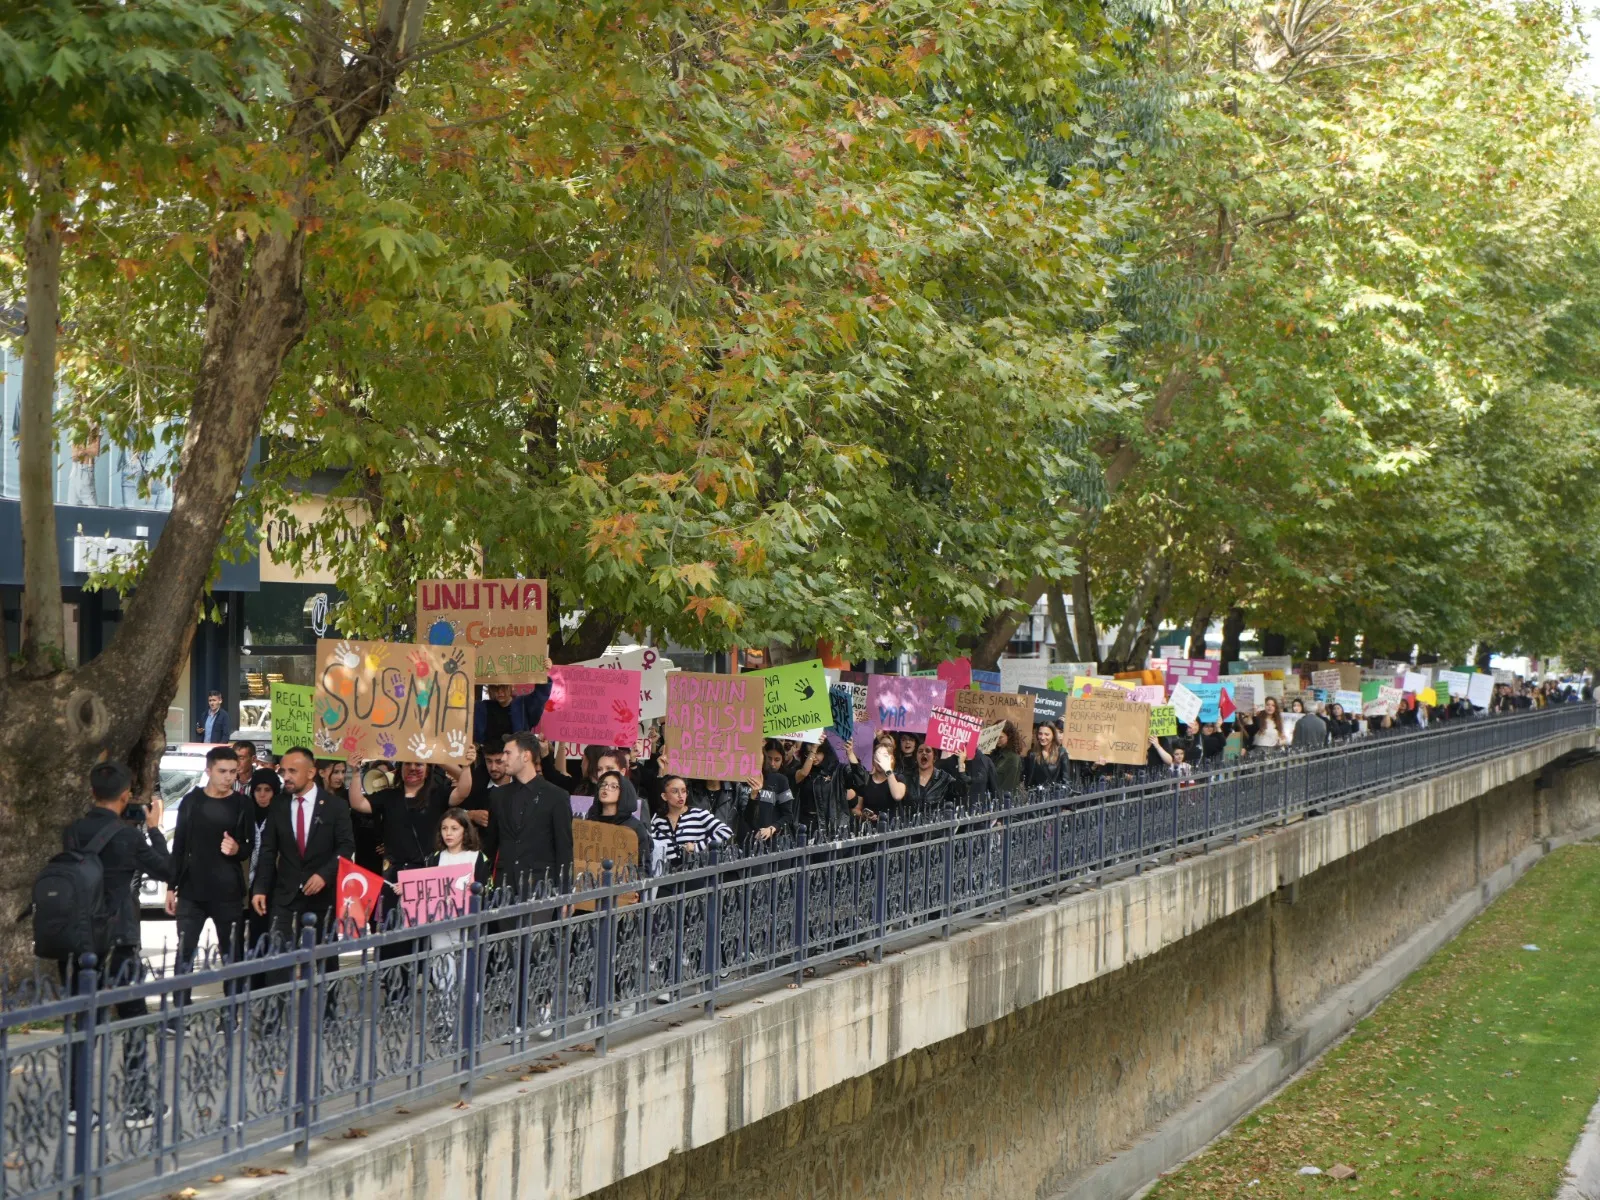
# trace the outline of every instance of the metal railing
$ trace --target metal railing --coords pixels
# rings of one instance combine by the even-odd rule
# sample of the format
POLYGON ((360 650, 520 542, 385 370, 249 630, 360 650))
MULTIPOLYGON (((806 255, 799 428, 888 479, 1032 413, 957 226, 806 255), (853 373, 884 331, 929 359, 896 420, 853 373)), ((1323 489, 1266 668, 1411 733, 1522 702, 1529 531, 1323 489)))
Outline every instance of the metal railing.
POLYGON ((0 1017, 0 1197, 131 1196, 164 1191, 281 1148, 306 1156, 311 1139, 381 1109, 448 1087, 469 1096, 476 1079, 570 1048, 605 1053, 608 1040, 676 1013, 714 1010, 733 995, 915 936, 949 935, 953 928, 1184 849, 1196 848, 1595 726, 1594 704, 1567 704, 1516 716, 1460 720, 1423 732, 1382 736, 1306 753, 1282 753, 1185 776, 1083 794, 1061 789, 863 836, 709 864, 640 883, 604 880, 579 892, 499 906, 432 923, 319 945, 308 928, 297 949, 256 959, 106 987, 87 962, 66 991, 42 974, 4 991, 0 1017))

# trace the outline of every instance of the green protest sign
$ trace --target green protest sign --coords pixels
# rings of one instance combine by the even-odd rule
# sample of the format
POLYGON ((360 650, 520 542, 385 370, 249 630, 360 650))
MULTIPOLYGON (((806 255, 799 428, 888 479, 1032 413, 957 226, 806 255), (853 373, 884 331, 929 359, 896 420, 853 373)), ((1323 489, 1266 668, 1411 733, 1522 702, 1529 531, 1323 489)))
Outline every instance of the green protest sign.
POLYGON ((1382 686, 1381 681, 1363 681, 1361 685, 1362 701, 1364 705, 1378 698, 1379 688, 1382 686))
POLYGON ((1047 682, 1047 689, 1051 691, 1066 692, 1070 692, 1070 682, 1063 676, 1053 676, 1047 682))
POLYGON ((740 674, 762 678, 764 682, 765 701, 763 735, 767 737, 793 738, 804 731, 828 727, 832 722, 829 688, 821 660, 813 660, 740 674))
POLYGON ((270 689, 272 752, 275 757, 280 757, 294 747, 310 747, 314 745, 314 711, 313 707, 314 687, 271 682, 270 689))
POLYGON ((1176 736, 1178 731, 1175 710, 1172 705, 1157 705, 1150 708, 1149 735, 1158 737, 1176 736))

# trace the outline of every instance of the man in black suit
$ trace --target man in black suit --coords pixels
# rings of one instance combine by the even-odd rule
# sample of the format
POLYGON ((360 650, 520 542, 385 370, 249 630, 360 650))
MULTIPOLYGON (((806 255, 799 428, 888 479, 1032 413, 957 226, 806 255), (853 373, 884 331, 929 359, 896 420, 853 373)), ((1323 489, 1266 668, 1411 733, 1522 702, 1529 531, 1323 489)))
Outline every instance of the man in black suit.
POLYGON ((505 745, 504 756, 512 780, 489 795, 489 821, 483 836, 483 853, 496 863, 496 885, 524 897, 541 884, 564 888, 569 885, 573 859, 572 812, 568 793, 539 776, 541 745, 538 736, 528 731, 515 734, 505 745))
POLYGON ((251 891, 253 911, 261 915, 271 914, 270 931, 274 946, 287 948, 297 944, 303 916, 308 913, 316 917, 319 930, 324 927, 335 897, 339 857, 353 857, 355 846, 349 803, 324 791, 317 782, 315 757, 309 749, 297 746, 284 754, 280 765, 285 787, 269 812, 251 891))

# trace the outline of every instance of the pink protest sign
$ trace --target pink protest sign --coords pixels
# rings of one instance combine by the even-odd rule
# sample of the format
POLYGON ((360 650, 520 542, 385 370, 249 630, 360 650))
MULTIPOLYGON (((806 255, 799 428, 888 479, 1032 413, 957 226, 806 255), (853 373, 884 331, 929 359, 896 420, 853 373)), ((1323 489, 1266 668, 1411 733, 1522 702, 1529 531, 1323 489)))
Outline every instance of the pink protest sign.
POLYGON ((1165 668, 1168 689, 1180 683, 1196 682, 1201 683, 1217 683, 1220 678, 1220 661, 1204 659, 1171 658, 1164 660, 1162 664, 1165 668))
POLYGON ((1152 705, 1162 705, 1166 703, 1166 689, 1160 685, 1143 685, 1133 688, 1130 697, 1133 702, 1152 705))
POLYGON ((538 730, 542 738, 609 747, 632 746, 638 736, 641 676, 639 671, 567 665, 550 668, 551 691, 538 730))
POLYGON ((972 682, 972 666, 969 658, 962 657, 957 659, 943 661, 937 669, 937 677, 947 683, 945 695, 941 703, 947 706, 953 702, 952 697, 954 692, 968 689, 972 682))
POLYGON ((970 759, 976 751, 983 726, 981 720, 975 716, 936 706, 931 713, 927 728, 927 745, 970 759))
POLYGON ((401 907, 405 923, 412 926, 449 918, 466 912, 474 873, 470 863, 428 868, 401 870, 398 874, 401 907))
POLYGON ((944 703, 948 684, 938 677, 916 677, 871 675, 868 682, 867 725, 874 730, 907 731, 919 734, 925 733, 933 708, 944 703))

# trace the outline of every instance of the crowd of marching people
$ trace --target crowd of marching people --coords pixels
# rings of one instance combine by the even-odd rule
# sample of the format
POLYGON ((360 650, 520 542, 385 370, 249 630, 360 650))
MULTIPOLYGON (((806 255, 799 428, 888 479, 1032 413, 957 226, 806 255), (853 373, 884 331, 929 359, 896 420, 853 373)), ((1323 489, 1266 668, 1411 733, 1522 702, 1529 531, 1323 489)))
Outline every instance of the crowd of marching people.
MULTIPOLYGON (((167 911, 177 919, 180 959, 191 961, 208 922, 222 948, 292 941, 308 915, 328 929, 342 859, 393 885, 399 872, 443 865, 468 865, 476 881, 507 896, 534 886, 559 891, 574 885, 574 821, 600 822, 631 831, 637 858, 620 866, 631 875, 655 876, 702 862, 709 851, 732 855, 907 826, 970 809, 1000 806, 1040 789, 1054 789, 1068 801, 1114 786, 1159 780, 1373 735, 1472 718, 1480 711, 1461 697, 1433 707, 1408 694, 1392 716, 1367 716, 1295 697, 1285 711, 1269 696, 1254 713, 1210 711, 1172 736, 1151 737, 1143 766, 1077 761, 1064 748, 1060 721, 1043 720, 1026 730, 1005 722, 992 748, 965 756, 936 749, 919 733, 878 731, 867 744, 773 740, 765 744, 762 767, 740 782, 686 778, 667 771, 659 722, 630 747, 555 745, 540 738, 537 696, 513 696, 511 688, 489 688, 476 711, 476 749, 465 767, 336 760, 296 747, 268 767, 248 740, 217 746, 208 753, 206 778, 181 800, 170 853, 158 819, 122 822, 129 846, 113 855, 118 873, 168 882, 167 911)), ((1496 685, 1487 713, 1502 714, 1592 697, 1591 689, 1516 682, 1496 685)), ((104 772, 95 808, 134 807, 129 775, 104 772)), ((89 842, 103 826, 92 814, 68 831, 68 848, 89 842)), ((113 920, 123 943, 137 943, 137 918, 131 909, 113 920)))

